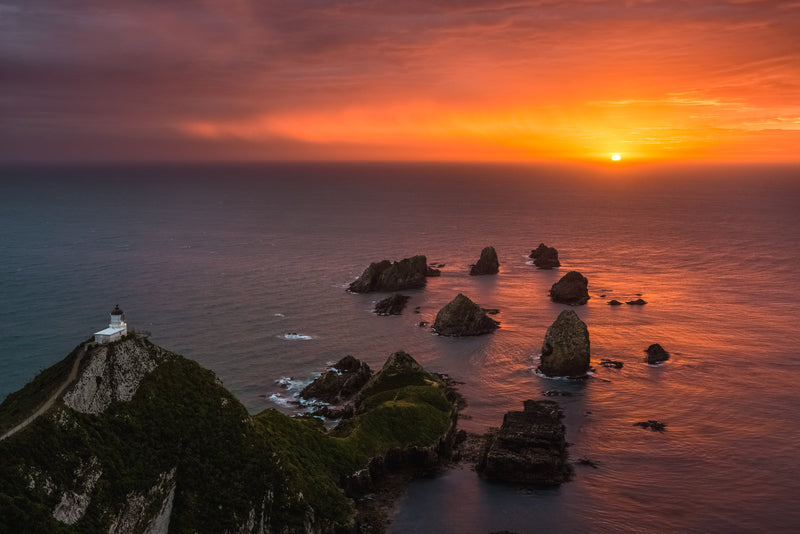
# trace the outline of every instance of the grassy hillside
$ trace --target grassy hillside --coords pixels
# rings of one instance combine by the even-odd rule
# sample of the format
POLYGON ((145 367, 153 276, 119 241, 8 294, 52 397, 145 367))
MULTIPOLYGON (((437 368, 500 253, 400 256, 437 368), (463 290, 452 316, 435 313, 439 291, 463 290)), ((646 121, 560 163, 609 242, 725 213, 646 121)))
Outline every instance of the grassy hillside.
MULTIPOLYGON (((108 532, 110 522, 135 518, 129 532, 139 532, 158 514, 170 488, 174 486, 169 532, 232 532, 250 524, 256 532, 261 518, 271 530, 304 531, 308 524, 324 532, 353 523, 354 506, 339 487, 342 481, 390 449, 435 445, 451 425, 452 409, 440 381, 414 364, 404 381, 401 367, 394 370, 391 381, 361 397, 358 414, 332 433, 326 433, 317 419, 308 417, 290 418, 272 409, 253 416, 220 384, 213 373, 178 355, 167 353, 157 368, 143 379, 131 402, 114 402, 98 416, 74 411, 60 402, 18 434, 0 442, 0 532, 108 532), (90 501, 82 516, 70 526, 54 518, 54 510, 66 501, 86 494, 90 501)), ((42 392, 70 367, 73 355, 41 374, 41 384, 23 395, 30 385, 0 405, 0 414, 23 414, 22 407, 36 405, 34 392, 42 392)), ((144 339, 128 339, 112 350, 125 350, 125 343, 150 344, 144 339)))
POLYGON ((21 389, 8 395, 0 407, 0 436, 21 422, 32 413, 48 399, 68 376, 75 360, 80 352, 82 345, 78 345, 66 358, 54 365, 39 372, 35 378, 21 389))

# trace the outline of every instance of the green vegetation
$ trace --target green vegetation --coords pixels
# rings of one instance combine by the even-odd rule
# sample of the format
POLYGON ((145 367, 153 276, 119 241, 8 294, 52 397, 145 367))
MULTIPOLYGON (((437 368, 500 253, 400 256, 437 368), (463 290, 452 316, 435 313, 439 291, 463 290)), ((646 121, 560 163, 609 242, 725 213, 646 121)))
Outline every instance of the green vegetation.
MULTIPOLYGON (((158 368, 144 378, 131 402, 115 402, 99 415, 78 413, 58 401, 49 412, 0 445, 0 532, 106 532, 112 519, 121 515, 132 496, 146 497, 135 531, 140 531, 158 513, 171 484, 165 482, 159 493, 158 480, 174 470, 174 496, 170 532, 234 532, 254 517, 256 531, 262 514, 272 531, 304 531, 306 522, 325 532, 352 523, 356 512, 340 487, 344 480, 366 466, 372 458, 398 448, 435 446, 451 426, 453 410, 440 379, 424 371, 410 356, 397 352, 360 393, 357 415, 327 434, 317 418, 307 417, 290 418, 272 409, 253 416, 219 383, 214 374, 195 363, 134 337, 110 345, 110 351, 124 351, 134 343, 160 355, 158 368), (86 481, 99 470, 85 514, 72 526, 53 519, 53 512, 66 492, 87 493, 86 481)), ((0 404, 0 422, 9 425, 31 413, 67 376, 77 351, 39 375, 36 380, 0 404)))
POLYGON ((81 350, 82 345, 78 345, 66 358, 52 366, 39 372, 36 377, 19 391, 9 394, 0 406, 0 436, 24 420, 49 399, 58 388, 68 377, 74 362, 81 350))

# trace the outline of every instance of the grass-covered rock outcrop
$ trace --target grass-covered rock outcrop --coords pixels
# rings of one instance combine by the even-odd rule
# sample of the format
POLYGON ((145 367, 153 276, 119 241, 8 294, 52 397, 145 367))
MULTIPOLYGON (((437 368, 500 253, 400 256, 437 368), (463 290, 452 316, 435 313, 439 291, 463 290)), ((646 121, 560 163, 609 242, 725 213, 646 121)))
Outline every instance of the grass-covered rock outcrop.
MULTIPOLYGON (((454 413, 441 380, 425 371, 406 355, 373 377, 372 390, 360 393, 357 413, 333 432, 326 432, 317 418, 305 417, 292 418, 270 409, 252 417, 209 370, 134 335, 111 345, 89 347, 81 362, 79 376, 44 414, 0 444, 0 532, 96 532, 113 530, 119 532, 167 531, 172 532, 331 532, 354 525, 357 520, 353 502, 341 488, 345 482, 391 451, 436 447, 453 427, 454 413), (130 398, 112 397, 103 410, 77 411, 63 401, 74 389, 106 376, 93 359, 102 357, 116 365, 108 376, 129 385, 122 369, 141 369, 141 364, 127 359, 145 358, 156 365, 140 379, 130 398)), ((7 429, 27 417, 68 377, 76 351, 0 405, 0 423, 7 429)))

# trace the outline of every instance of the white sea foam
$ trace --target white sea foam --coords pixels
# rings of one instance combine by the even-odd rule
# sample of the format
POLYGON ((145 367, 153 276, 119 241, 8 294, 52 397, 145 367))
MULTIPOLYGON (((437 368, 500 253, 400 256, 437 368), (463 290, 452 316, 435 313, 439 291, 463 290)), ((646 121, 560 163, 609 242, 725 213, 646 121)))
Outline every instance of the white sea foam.
POLYGON ((309 340, 313 339, 312 336, 302 334, 294 333, 287 333, 282 335, 283 339, 292 340, 309 340))
MULTIPOLYGON (((551 380, 566 381, 581 380, 582 378, 577 379, 565 376, 552 377, 538 371, 539 364, 541 361, 541 353, 536 353, 532 357, 534 364, 531 370, 535 375, 545 379, 551 380)), ((594 374, 592 371, 587 371, 586 375, 590 377, 594 374)))
POLYGON ((267 398, 274 403, 284 407, 288 407, 292 406, 293 401, 289 399, 278 393, 274 393, 267 398))
POLYGON ((280 377, 279 379, 275 380, 275 383, 279 385, 280 387, 288 389, 294 384, 294 380, 293 377, 280 377))

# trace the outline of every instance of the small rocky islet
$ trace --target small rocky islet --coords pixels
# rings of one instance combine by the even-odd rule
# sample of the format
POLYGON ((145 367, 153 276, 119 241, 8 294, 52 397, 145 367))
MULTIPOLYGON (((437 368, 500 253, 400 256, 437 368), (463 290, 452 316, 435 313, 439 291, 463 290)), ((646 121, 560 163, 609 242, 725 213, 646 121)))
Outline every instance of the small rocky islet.
POLYGON ((472 265, 469 273, 471 276, 490 275, 497 274, 499 271, 499 261, 495 248, 487 245, 481 252, 479 259, 476 264, 472 265))
POLYGON ((660 344, 656 343, 651 345, 645 350, 646 354, 646 358, 645 359, 647 363, 652 365, 661 363, 669 359, 670 355, 660 344))
POLYGON ((523 411, 510 411, 505 414, 501 427, 497 430, 489 432, 476 466, 478 473, 490 480, 537 486, 555 486, 569 480, 573 471, 568 461, 567 444, 565 437, 565 428, 562 423, 563 413, 557 402, 546 400, 539 401, 525 400, 523 411))
POLYGON ((396 293, 388 297, 379 301, 375 304, 374 311, 377 315, 383 316, 390 315, 401 315, 410 297, 397 293, 396 293))
POLYGON ((586 325, 573 310, 563 310, 547 330, 541 350, 541 363, 537 370, 548 377, 559 377, 580 378, 585 377, 590 367, 590 345, 589 332, 586 325))
POLYGON ((476 336, 494 332, 499 326, 499 322, 489 317, 486 311, 460 292, 453 300, 442 308, 437 314, 433 326, 433 331, 442 336, 476 336))
POLYGON ((551 287, 550 292, 550 297, 553 302, 571 305, 582 305, 587 303, 590 297, 588 291, 588 279, 579 272, 575 271, 570 271, 551 287))
POLYGON ((554 247, 548 247, 543 243, 541 243, 536 249, 532 250, 529 256, 533 260, 533 264, 539 269, 548 270, 555 268, 560 267, 560 263, 557 249, 554 247))
POLYGON ((371 263, 357 279, 349 285, 348 290, 353 293, 390 292, 421 288, 425 286, 427 277, 441 275, 439 271, 428 266, 426 255, 417 255, 412 257, 393 262, 386 260, 371 263))

